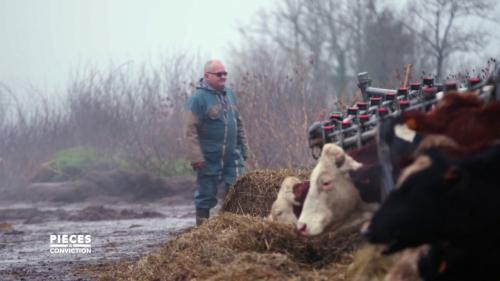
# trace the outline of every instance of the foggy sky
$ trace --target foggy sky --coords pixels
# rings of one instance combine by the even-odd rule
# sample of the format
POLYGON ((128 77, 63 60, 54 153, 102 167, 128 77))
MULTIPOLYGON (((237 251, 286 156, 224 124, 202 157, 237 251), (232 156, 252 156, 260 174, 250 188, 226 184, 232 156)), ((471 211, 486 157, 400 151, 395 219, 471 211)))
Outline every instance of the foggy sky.
MULTIPOLYGON (((94 66, 104 70, 112 62, 117 64, 134 62, 138 64, 158 60, 166 53, 177 50, 183 50, 204 55, 202 59, 216 58, 227 59, 226 54, 231 44, 242 44, 237 31, 238 23, 243 24, 250 22, 260 8, 268 8, 277 1, 270 0, 72 0, 0 0, 0 82, 6 84, 16 92, 33 87, 48 92, 56 89, 63 90, 71 72, 83 66, 94 66)), ((491 56, 499 54, 497 44, 491 44, 484 54, 491 56)), ((397 0, 387 0, 388 4, 402 7, 404 2, 397 0)), ((487 40, 499 42, 499 38, 490 38, 487 40)))
POLYGON ((0 0, 0 81, 17 90, 33 87, 50 91, 55 88, 63 89, 69 78, 69 73, 82 65, 105 67, 112 61, 117 64, 127 62, 141 63, 158 59, 163 54, 180 49, 203 54, 208 58, 224 58, 230 44, 237 44, 239 39, 237 29, 238 23, 248 23, 259 8, 273 2, 264 0, 239 1, 235 0, 84 0, 0 0))

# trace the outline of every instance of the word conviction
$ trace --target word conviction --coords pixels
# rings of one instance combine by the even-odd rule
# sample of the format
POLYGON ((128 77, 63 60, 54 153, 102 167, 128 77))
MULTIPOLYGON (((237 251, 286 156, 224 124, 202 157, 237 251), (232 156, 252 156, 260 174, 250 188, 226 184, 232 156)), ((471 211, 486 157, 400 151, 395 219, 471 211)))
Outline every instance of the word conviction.
POLYGON ((50 254, 89 254, 92 252, 91 245, 92 239, 90 234, 52 234, 49 236, 50 242, 50 254))

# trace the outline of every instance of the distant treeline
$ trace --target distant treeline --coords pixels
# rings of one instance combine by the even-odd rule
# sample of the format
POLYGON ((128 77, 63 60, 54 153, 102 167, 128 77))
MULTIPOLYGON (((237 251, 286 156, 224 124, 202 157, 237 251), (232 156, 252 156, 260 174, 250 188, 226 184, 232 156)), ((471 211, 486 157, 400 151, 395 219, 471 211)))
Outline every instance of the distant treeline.
MULTIPOLYGON (((449 59, 455 52, 485 48, 484 32, 456 26, 465 18, 481 14, 487 19, 492 6, 491 1, 441 0, 407 1, 404 12, 396 12, 381 1, 373 0, 363 1, 331 0, 319 1, 279 0, 272 10, 263 11, 250 25, 240 27, 243 42, 242 47, 233 47, 226 62, 231 86, 235 90, 249 140, 251 163, 260 168, 293 167, 308 166, 312 164, 306 136, 308 126, 329 112, 349 105, 356 96, 356 72, 368 71, 378 87, 397 87, 401 84, 405 64, 413 64, 413 80, 419 79, 424 73, 447 79, 442 73, 443 67, 452 65, 449 59)), ((135 169, 162 175, 166 165, 183 158, 184 103, 202 74, 204 59, 179 53, 167 57, 153 66, 146 64, 140 66, 128 64, 111 67, 107 70, 81 69, 69 84, 62 98, 55 100, 50 93, 35 93, 27 104, 17 99, 18 94, 11 91, 3 83, 0 87, 0 187, 13 187, 27 184, 43 163, 51 160, 58 151, 76 147, 90 147, 106 156, 135 169)), ((480 75, 482 70, 478 68, 459 75, 480 75)))

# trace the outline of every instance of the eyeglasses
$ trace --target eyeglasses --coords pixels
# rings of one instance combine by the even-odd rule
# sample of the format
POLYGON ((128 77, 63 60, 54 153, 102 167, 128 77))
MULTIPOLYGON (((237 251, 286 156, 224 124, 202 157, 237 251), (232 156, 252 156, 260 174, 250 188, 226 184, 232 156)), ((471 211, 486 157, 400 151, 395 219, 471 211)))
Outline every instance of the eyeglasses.
POLYGON ((228 74, 229 73, 224 71, 222 72, 215 72, 217 73, 211 72, 206 72, 208 73, 216 76, 220 78, 223 76, 227 76, 228 74))

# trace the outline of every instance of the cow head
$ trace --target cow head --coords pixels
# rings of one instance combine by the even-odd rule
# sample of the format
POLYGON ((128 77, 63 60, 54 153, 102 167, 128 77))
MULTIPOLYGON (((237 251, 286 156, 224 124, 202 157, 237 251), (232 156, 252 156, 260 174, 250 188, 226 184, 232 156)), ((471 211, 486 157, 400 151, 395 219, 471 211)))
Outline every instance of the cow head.
POLYGON ((414 130, 410 123, 406 123, 402 116, 389 116, 380 123, 379 130, 379 135, 378 135, 381 146, 378 148, 386 148, 381 151, 386 151, 386 158, 382 155, 381 163, 386 165, 391 164, 393 180, 397 178, 403 168, 410 164, 412 160, 411 156, 422 138, 422 135, 414 130), (389 162, 383 162, 385 161, 391 161, 389 162))
POLYGON ((307 192, 307 190, 304 191, 302 187, 305 184, 296 177, 290 176, 284 179, 282 183, 276 199, 272 205, 270 214, 268 218, 273 221, 279 221, 279 222, 295 224, 297 220, 298 215, 296 209, 302 206, 303 200, 301 197, 303 192, 307 192))
POLYGON ((289 205, 283 205, 283 202, 275 201, 273 204, 270 215, 269 215, 268 219, 272 221, 275 221, 283 223, 291 224, 295 224, 297 221, 297 217, 294 212, 292 207, 289 205))
POLYGON ((418 157, 412 165, 408 166, 402 174, 403 179, 399 179, 399 188, 391 192, 386 200, 375 214, 366 232, 369 241, 373 243, 384 243, 389 245, 386 253, 398 251, 402 249, 436 241, 444 224, 448 208, 450 191, 457 180, 458 175, 438 150, 431 149, 418 157))
POLYGON ((302 235, 317 235, 323 232, 325 228, 333 223, 342 221, 353 211, 359 202, 360 198, 358 192, 352 183, 350 178, 348 172, 360 168, 362 165, 353 159, 344 152, 342 148, 334 144, 326 144, 323 148, 321 155, 316 166, 313 170, 310 177, 310 185, 299 220, 297 224, 297 228, 302 235))
POLYGON ((296 196, 294 191, 296 187, 302 183, 300 179, 296 177, 292 176, 287 176, 283 181, 280 187, 280 189, 278 193, 278 198, 280 198, 288 202, 292 205, 298 205, 299 203, 295 198, 296 196))

